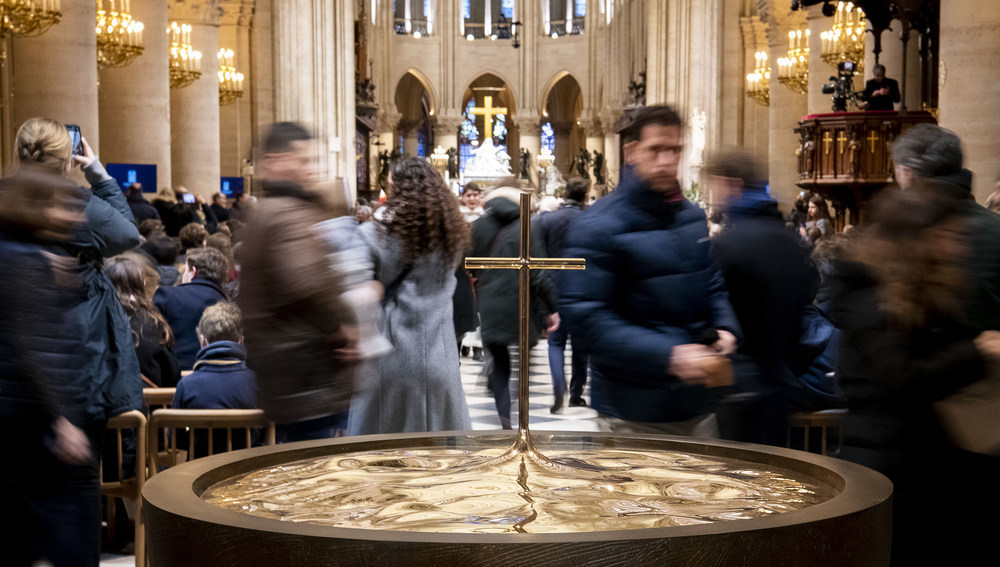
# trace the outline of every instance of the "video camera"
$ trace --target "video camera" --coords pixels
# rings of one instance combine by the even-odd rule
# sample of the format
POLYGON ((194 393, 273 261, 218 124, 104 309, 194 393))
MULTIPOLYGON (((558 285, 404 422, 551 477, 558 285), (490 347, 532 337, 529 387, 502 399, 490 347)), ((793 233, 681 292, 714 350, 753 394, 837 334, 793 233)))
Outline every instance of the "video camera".
POLYGON ((838 76, 829 78, 831 82, 823 85, 822 90, 822 94, 831 94, 833 103, 833 112, 846 112, 847 108, 847 101, 850 100, 856 108, 858 104, 857 98, 860 93, 853 90, 853 77, 856 70, 856 63, 851 61, 843 61, 838 64, 838 76))

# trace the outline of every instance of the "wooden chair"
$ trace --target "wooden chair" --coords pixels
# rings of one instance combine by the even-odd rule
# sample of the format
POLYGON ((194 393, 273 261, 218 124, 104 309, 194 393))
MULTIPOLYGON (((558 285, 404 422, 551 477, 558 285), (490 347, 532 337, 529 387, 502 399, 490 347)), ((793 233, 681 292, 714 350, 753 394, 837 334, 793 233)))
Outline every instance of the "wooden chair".
POLYGON ((791 414, 788 418, 788 425, 786 447, 803 450, 809 453, 812 442, 811 430, 818 429, 819 454, 826 455, 831 454, 830 439, 831 429, 836 432, 836 445, 833 453, 838 452, 843 443, 843 426, 847 416, 847 409, 831 409, 812 412, 802 412, 791 414), (802 446, 793 446, 793 434, 797 429, 802 429, 802 446))
POLYGON ((155 475, 159 470, 171 467, 190 459, 233 450, 234 432, 240 432, 244 447, 250 447, 254 429, 262 430, 264 444, 272 446, 275 442, 275 426, 266 416, 262 410, 221 409, 217 410, 185 409, 158 409, 150 415, 147 431, 149 443, 149 476, 155 475), (204 447, 205 443, 196 443, 196 431, 207 441, 207 455, 192 455, 196 447, 204 447), (217 446, 215 432, 225 431, 225 447, 217 446), (156 450, 154 444, 162 435, 166 436, 167 442, 161 450, 156 450), (188 448, 178 447, 178 438, 186 438, 188 448))
POLYGON ((146 456, 147 422, 145 415, 137 410, 132 410, 113 417, 108 421, 107 430, 114 433, 117 462, 116 480, 104 481, 103 459, 101 465, 101 493, 107 500, 107 522, 109 533, 113 535, 116 518, 116 499, 132 499, 135 503, 133 518, 135 527, 134 538, 135 563, 137 567, 145 567, 145 534, 142 519, 142 504, 141 493, 146 477, 146 456), (136 434, 134 477, 125 479, 126 470, 123 464, 123 432, 127 430, 134 430, 136 434))
POLYGON ((151 412, 157 409, 167 409, 171 407, 176 388, 147 387, 143 389, 143 398, 146 405, 149 406, 149 411, 151 412))

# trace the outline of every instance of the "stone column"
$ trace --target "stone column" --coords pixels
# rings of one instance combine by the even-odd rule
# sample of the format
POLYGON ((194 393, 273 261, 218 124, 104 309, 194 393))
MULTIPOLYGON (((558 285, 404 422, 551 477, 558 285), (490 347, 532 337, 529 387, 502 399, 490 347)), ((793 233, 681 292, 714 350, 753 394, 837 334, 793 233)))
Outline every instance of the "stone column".
POLYGON ((220 158, 219 135, 220 114, 217 52, 219 27, 222 10, 219 0, 208 0, 194 3, 171 3, 169 14, 171 21, 191 25, 191 46, 202 53, 200 78, 185 88, 172 88, 170 94, 172 181, 175 187, 180 186, 186 187, 189 191, 200 195, 207 201, 220 189, 220 158))
POLYGON ((418 135, 419 129, 423 126, 422 122, 414 121, 402 121, 399 125, 399 129, 403 137, 403 142, 402 153, 408 157, 418 157, 419 143, 418 135))
MULTIPOLYGON (((285 0, 273 3, 273 42, 275 102, 276 120, 300 122, 310 128, 316 137, 315 150, 318 177, 322 179, 345 178, 351 189, 350 201, 355 199, 354 144, 355 125, 354 32, 354 2, 329 2, 325 0, 285 0)), ((339 193, 344 188, 339 185, 330 189, 339 193)))
POLYGON ((770 19, 764 19, 768 24, 769 56, 768 61, 771 69, 768 155, 769 159, 769 181, 771 194, 779 203, 784 210, 790 207, 799 192, 797 185, 798 179, 796 150, 798 146, 798 137, 794 131, 802 117, 808 113, 807 97, 792 92, 778 81, 777 53, 784 55, 787 51, 788 31, 805 27, 804 15, 799 12, 789 14, 782 3, 777 14, 772 12, 770 19))
POLYGON ((941 4, 940 29, 940 91, 939 95, 940 125, 954 131, 962 140, 966 167, 973 172, 974 193, 978 202, 982 203, 991 192, 996 179, 998 165, 996 157, 1000 154, 1000 126, 997 118, 1000 114, 1000 82, 996 79, 1000 74, 1000 59, 992 55, 1000 49, 1000 11, 993 0, 950 0, 941 4))
MULTIPOLYGON (((540 113, 535 109, 529 109, 524 112, 526 118, 518 119, 517 124, 520 134, 520 146, 528 150, 530 154, 530 160, 529 177, 536 187, 540 187, 540 182, 537 167, 537 159, 541 149, 540 137, 541 133, 539 121, 537 117, 540 113)), ((518 150, 518 157, 512 154, 510 159, 519 159, 519 148, 518 150)))
POLYGON ((463 120, 461 116, 456 111, 451 113, 440 115, 435 118, 434 125, 435 145, 440 146, 446 150, 453 147, 458 150, 458 130, 463 120))
POLYGON ((621 165, 619 162, 619 151, 620 143, 619 136, 614 130, 614 125, 615 121, 611 112, 607 112, 602 115, 602 122, 604 138, 604 150, 606 169, 606 182, 609 187, 616 187, 620 182, 620 175, 621 165))
POLYGON ((154 192, 162 188, 172 186, 169 68, 169 35, 161 32, 168 27, 168 11, 166 2, 136 2, 131 5, 133 17, 144 25, 144 51, 127 66, 103 68, 99 71, 100 83, 99 92, 100 128, 103 135, 101 158, 107 163, 151 164, 156 166, 156 186, 144 187, 145 192, 154 192))
POLYGON ((253 93, 250 85, 256 80, 251 63, 251 26, 254 15, 252 0, 229 0, 224 6, 226 11, 223 17, 219 32, 219 49, 225 48, 234 50, 234 64, 238 72, 244 74, 243 95, 231 104, 220 107, 220 171, 222 176, 231 177, 240 177, 243 173, 243 163, 252 157, 252 118, 251 114, 253 93))
POLYGON ((62 18, 43 35, 36 37, 14 38, 11 43, 7 64, 13 66, 13 127, 15 131, 27 118, 44 117, 79 125, 83 136, 99 156, 100 144, 97 60, 95 25, 96 21, 96 3, 92 0, 63 0, 61 4, 62 18))
MULTIPOLYGON (((822 60, 822 41, 821 34, 831 28, 833 24, 833 18, 822 15, 822 4, 817 4, 806 9, 808 28, 810 32, 809 77, 808 94, 808 114, 831 113, 832 104, 831 95, 822 94, 822 86, 829 82, 829 77, 836 74, 836 70, 822 60)), ((869 38, 871 34, 866 34, 869 38)))

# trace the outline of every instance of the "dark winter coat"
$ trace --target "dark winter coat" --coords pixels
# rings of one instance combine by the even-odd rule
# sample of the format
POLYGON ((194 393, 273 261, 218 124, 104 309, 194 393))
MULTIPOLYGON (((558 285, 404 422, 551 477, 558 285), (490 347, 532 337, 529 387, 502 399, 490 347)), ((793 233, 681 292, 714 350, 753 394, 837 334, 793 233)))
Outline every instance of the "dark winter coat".
POLYGON ((266 183, 266 195, 252 211, 239 256, 241 267, 240 304, 244 312, 245 341, 249 355, 249 365, 257 374, 260 405, 277 424, 293 423, 329 416, 348 410, 354 387, 355 363, 339 360, 335 350, 348 344, 340 326, 355 323, 353 312, 339 299, 344 287, 343 279, 330 265, 329 248, 313 225, 334 216, 324 211, 317 196, 297 185, 286 183, 266 183))
MULTIPOLYGON (((535 227, 541 235, 546 256, 553 257, 565 257, 563 253, 565 249, 566 236, 571 222, 582 212, 582 204, 577 201, 565 201, 559 209, 541 214, 535 222, 535 227)), ((561 289, 562 270, 551 270, 549 274, 557 290, 561 289)))
POLYGON ((200 318, 207 307, 228 299, 225 292, 219 284, 203 278, 195 277, 191 282, 174 287, 159 287, 154 296, 154 304, 168 322, 175 335, 175 348, 176 356, 182 370, 192 369, 200 346, 196 330, 200 318))
POLYGON ((127 203, 115 180, 108 176, 100 162, 95 160, 83 170, 91 188, 84 189, 87 202, 84 211, 86 223, 66 245, 66 249, 79 258, 78 274, 84 291, 84 299, 74 309, 87 325, 86 350, 87 362, 84 366, 84 374, 88 377, 90 388, 84 423, 96 423, 126 411, 142 408, 141 375, 132 337, 130 322, 120 303, 115 288, 103 269, 103 260, 136 247, 141 240, 127 203))
POLYGON ((565 256, 586 258, 586 269, 566 271, 559 305, 561 318, 575 338, 582 339, 591 356, 593 406, 601 414, 633 421, 668 422, 688 419, 707 411, 708 393, 702 386, 688 386, 666 373, 673 346, 694 343, 706 328, 725 329, 740 337, 740 330, 721 276, 714 265, 705 216, 701 209, 687 201, 670 202, 627 172, 619 188, 587 209, 570 225, 565 256))
POLYGON ((126 198, 130 209, 137 224, 150 219, 160 220, 160 215, 156 208, 140 194, 136 193, 130 195, 126 198))
MULTIPOLYGON (((217 341, 202 348, 198 353, 193 372, 178 383, 172 405, 176 409, 257 409, 256 376, 246 365, 246 348, 241 344, 229 341, 217 341)), ((194 438, 194 459, 208 454, 208 439, 204 431, 196 431, 194 438)), ((213 432, 213 453, 225 452, 227 432, 223 430, 213 432)), ((246 447, 245 436, 234 431, 232 442, 234 450, 246 447)), ((182 449, 187 448, 188 437, 180 434, 177 445, 182 449)), ((252 436, 251 443, 255 445, 260 437, 259 433, 252 436)))
MULTIPOLYGON (((515 344, 519 341, 518 331, 519 319, 519 278, 517 270, 476 270, 474 275, 478 280, 476 289, 481 326, 481 335, 484 343, 515 344)), ((518 257, 520 252, 520 234, 519 205, 500 195, 486 201, 483 215, 472 224, 472 257, 518 257)), ((530 270, 532 319, 530 345, 537 343, 538 329, 534 322, 540 319, 541 313, 556 313, 556 294, 550 278, 540 270, 530 270)), ((532 229, 531 246, 531 255, 537 257, 545 256, 540 234, 532 229)))
POLYGON ((142 375, 160 387, 175 387, 180 377, 181 370, 173 349, 161 343, 161 333, 152 317, 143 313, 135 313, 130 319, 135 347, 142 375))

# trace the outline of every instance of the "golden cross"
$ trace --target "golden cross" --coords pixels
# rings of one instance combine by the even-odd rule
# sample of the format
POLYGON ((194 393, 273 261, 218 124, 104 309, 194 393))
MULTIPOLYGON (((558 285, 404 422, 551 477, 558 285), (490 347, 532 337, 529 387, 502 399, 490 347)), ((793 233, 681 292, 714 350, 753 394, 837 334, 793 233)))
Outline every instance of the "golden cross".
POLYGON ((530 269, 569 269, 580 270, 585 269, 585 260, 581 258, 531 258, 530 253, 530 194, 522 193, 520 197, 520 241, 519 258, 495 258, 473 257, 466 259, 465 264, 466 269, 519 269, 519 389, 518 393, 519 411, 519 424, 517 438, 513 446, 501 456, 496 458, 494 462, 506 460, 519 454, 528 454, 534 458, 547 462, 549 461, 535 450, 528 431, 529 411, 529 370, 530 354, 529 339, 531 315, 530 310, 530 269))
POLYGON ((838 136, 837 140, 838 144, 838 153, 844 153, 844 144, 848 139, 845 132, 841 131, 838 136))
POLYGON ((875 131, 870 131, 868 139, 870 143, 870 153, 875 153, 875 144, 879 139, 879 138, 875 131))
POLYGON ((470 112, 474 115, 479 115, 484 116, 485 136, 484 141, 492 138, 492 130, 493 116, 499 114, 507 114, 507 107, 492 107, 493 96, 487 94, 484 98, 484 107, 473 107, 470 112))
POLYGON ((822 140, 824 144, 824 153, 825 155, 829 154, 829 145, 833 140, 831 136, 829 131, 825 131, 822 140))

